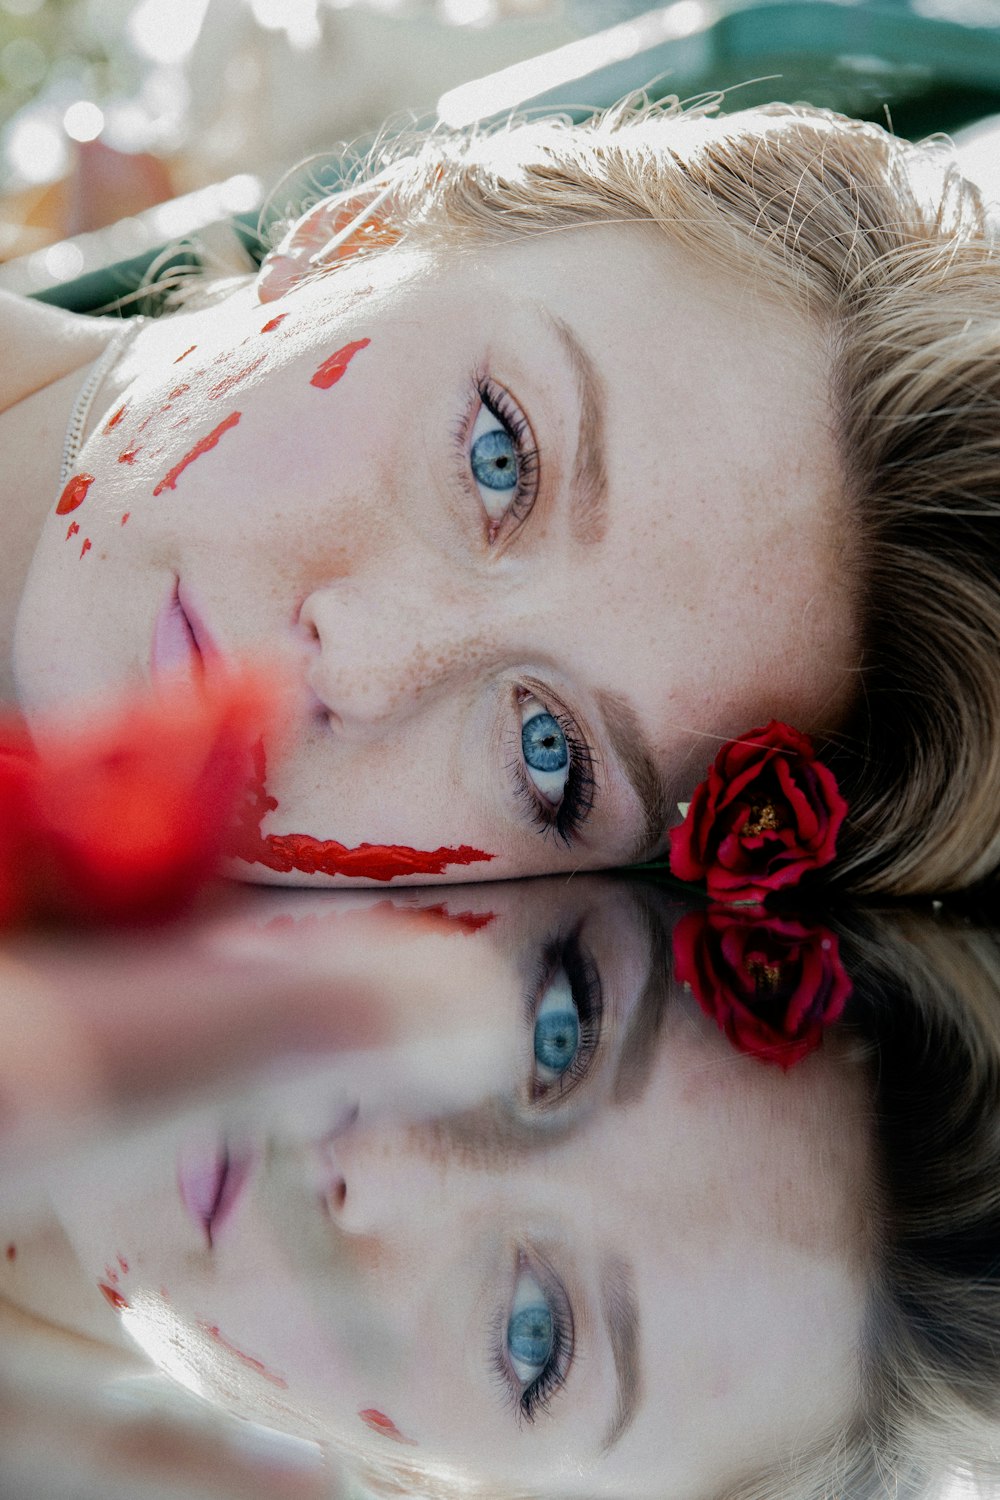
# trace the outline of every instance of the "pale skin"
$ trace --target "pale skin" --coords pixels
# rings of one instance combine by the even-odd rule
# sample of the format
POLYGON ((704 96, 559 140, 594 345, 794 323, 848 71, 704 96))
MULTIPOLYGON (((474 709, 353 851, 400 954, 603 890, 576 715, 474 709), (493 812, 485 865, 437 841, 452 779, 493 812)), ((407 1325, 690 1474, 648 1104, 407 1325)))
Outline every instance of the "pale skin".
MULTIPOLYGON (((442 871, 443 880, 475 880, 615 864, 664 852, 665 832, 721 742, 776 716, 810 733, 836 729, 852 699, 857 655, 844 521, 820 330, 678 257, 642 228, 587 228, 500 247, 446 255, 397 247, 317 280, 302 277, 324 227, 323 204, 298 226, 261 278, 215 305, 148 324, 101 391, 77 467, 95 478, 84 502, 69 514, 55 514, 62 430, 90 363, 114 327, 3 299, 0 312, 16 356, 2 378, 3 504, 13 542, 2 559, 6 685, 35 723, 49 709, 155 683, 167 669, 156 658, 157 625, 178 587, 223 661, 266 660, 293 690, 294 702, 268 747, 267 791, 279 800, 261 831, 431 849, 466 845, 493 857, 442 871), (310 381, 334 352, 358 345, 339 378, 324 389, 310 381), (523 738, 533 720, 559 765, 541 769, 523 738), (184 458, 227 418, 233 423, 187 466, 184 458)), ((272 873, 258 864, 237 869, 249 879, 343 885, 347 876, 272 873)), ((199 660, 182 644, 168 669, 192 677, 199 660)))
MULTIPOLYGON (((117 1320, 95 1288, 112 1271, 128 1307, 122 1326, 164 1369, 223 1407, 322 1444, 421 1465, 449 1464, 503 1493, 505 1485, 562 1495, 708 1496, 806 1446, 847 1420, 856 1402, 866 1279, 871 1163, 866 1072, 832 1031, 819 1051, 788 1073, 738 1056, 688 996, 673 992, 643 1075, 622 1089, 624 1041, 651 974, 646 926, 628 890, 572 882, 545 894, 529 886, 469 890, 447 907, 493 917, 486 926, 452 933, 461 968, 476 957, 491 981, 488 996, 464 985, 452 1025, 446 1001, 415 1036, 409 995, 384 996, 384 1011, 405 1010, 405 1038, 339 1065, 332 1055, 326 1088, 285 1088, 281 1108, 255 1083, 251 1092, 269 1121, 251 1140, 255 1163, 235 1207, 209 1243, 178 1192, 179 1156, 214 1129, 247 1142, 247 1105, 218 1103, 102 1157, 91 1171, 78 1158, 54 1195, 82 1274, 75 1294, 90 1334, 117 1320), (598 1049, 574 1085, 537 1097, 527 999, 552 981, 552 936, 574 934, 599 973, 605 1010, 598 1049), (556 1381, 527 1417, 522 1407, 529 1373, 502 1351, 512 1309, 539 1289, 572 1323, 556 1381), (401 1437, 372 1431, 364 1412, 386 1416, 401 1437), (498 1003, 500 970, 506 974, 507 1003, 498 1003)), ((259 959, 315 962, 338 911, 299 904, 274 923, 259 909, 242 935, 259 959)), ((23 1305, 43 1311, 54 1294, 67 1307, 67 1263, 20 1236, 16 1266, 0 1264, 0 1284, 23 1305)), ((208 956, 229 951, 239 924, 229 919, 200 941, 208 956)))

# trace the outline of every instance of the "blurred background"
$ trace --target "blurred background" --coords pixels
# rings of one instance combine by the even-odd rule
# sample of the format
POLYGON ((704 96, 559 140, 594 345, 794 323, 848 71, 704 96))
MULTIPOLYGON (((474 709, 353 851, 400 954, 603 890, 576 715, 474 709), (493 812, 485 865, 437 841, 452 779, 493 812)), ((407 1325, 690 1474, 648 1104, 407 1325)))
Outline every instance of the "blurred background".
MULTIPOLYGON (((908 136, 955 129, 1000 113, 1000 0, 681 0, 653 9, 646 0, 0 0, 0 285, 94 310, 112 299, 105 280, 76 297, 63 291, 97 267, 134 260, 138 275, 147 274, 157 249, 190 235, 206 241, 223 269, 253 247, 258 212, 295 162, 343 143, 370 140, 385 119, 465 122, 531 103, 600 107, 636 86, 691 99, 706 91, 737 88, 740 105, 768 98, 805 99, 886 123, 908 136)), ((987 167, 999 154, 995 140, 984 149, 987 167)))

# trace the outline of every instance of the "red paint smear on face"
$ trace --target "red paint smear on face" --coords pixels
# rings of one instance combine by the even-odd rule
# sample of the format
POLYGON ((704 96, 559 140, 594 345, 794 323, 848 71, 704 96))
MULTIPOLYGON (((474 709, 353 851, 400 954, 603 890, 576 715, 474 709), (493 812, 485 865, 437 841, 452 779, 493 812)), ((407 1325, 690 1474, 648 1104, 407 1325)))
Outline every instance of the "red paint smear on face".
POLYGON ((271 1383, 283 1389, 287 1389, 287 1382, 284 1378, 269 1371, 261 1361, 245 1353, 228 1341, 217 1326, 200 1321, 197 1325, 222 1347, 239 1359, 243 1364, 252 1369, 271 1383))
POLYGON ((67 542, 72 536, 78 533, 80 529, 78 521, 72 521, 67 531, 66 538, 67 542))
POLYGON ((122 514, 121 521, 121 525, 124 526, 128 520, 130 516, 130 511, 122 514))
POLYGON ((265 323, 261 329, 261 333, 267 333, 275 330, 287 317, 287 312, 276 316, 265 323))
POLYGON ((171 391, 168 396, 166 405, 161 410, 167 410, 169 405, 190 389, 190 385, 185 383, 178 386, 171 391))
POLYGON ((342 378, 350 362, 357 353, 369 345, 370 340, 366 338, 347 345, 337 351, 325 361, 311 378, 310 384, 320 389, 328 389, 342 378))
POLYGON ((264 353, 244 368, 225 377, 208 391, 208 399, 215 400, 230 393, 234 388, 245 380, 265 362, 267 357, 264 353))
POLYGON ((17 1255, 17 1249, 15 1243, 9 1243, 6 1248, 6 1259, 10 1262, 15 1262, 17 1255))
POLYGON ((267 868, 284 873, 295 871, 387 881, 406 875, 439 875, 452 865, 464 866, 492 860, 495 856, 469 846, 442 846, 433 851, 419 850, 407 846, 364 843, 352 848, 333 840, 320 840, 305 834, 262 835, 260 830, 264 815, 278 808, 278 801, 266 793, 266 766, 264 746, 259 741, 254 750, 254 774, 236 841, 230 852, 250 863, 259 863, 267 868))
POLYGON ((238 424, 242 414, 238 411, 232 413, 196 444, 167 474, 153 490, 153 495, 157 496, 167 489, 175 489, 178 478, 189 465, 215 447, 226 432, 238 424))
POLYGON ((173 363, 179 363, 196 350, 197 344, 190 346, 178 356, 177 356, 173 363))
POLYGON ((117 1285, 119 1279, 117 1271, 106 1265, 105 1270, 105 1276, 107 1281, 113 1285, 117 1285))
POLYGON ((136 444, 131 447, 126 449, 119 455, 118 462, 121 464, 133 464, 138 453, 142 451, 142 445, 136 444))
POLYGON ((80 473, 69 480, 61 496, 56 509, 56 514, 63 515, 71 512, 82 504, 94 480, 94 476, 86 473, 80 473))
POLYGON ((86 552, 91 549, 92 544, 90 538, 85 538, 81 548, 80 559, 82 559, 86 552))
POLYGON ((104 436, 110 434, 115 427, 119 424, 123 417, 127 408, 128 403, 125 403, 114 412, 105 425, 103 429, 104 436))
POLYGON ((119 1265, 123 1273, 128 1274, 129 1270, 129 1266, 126 1260, 119 1254, 116 1258, 119 1265))
POLYGON ((416 1440, 405 1436, 401 1433, 394 1422, 388 1416, 373 1408, 359 1411, 358 1415, 364 1424, 371 1429, 397 1442, 412 1446, 418 1446, 416 1440))
POLYGON ((110 1305, 117 1310, 126 1310, 130 1307, 128 1302, 117 1289, 105 1283, 98 1283, 100 1291, 110 1305))

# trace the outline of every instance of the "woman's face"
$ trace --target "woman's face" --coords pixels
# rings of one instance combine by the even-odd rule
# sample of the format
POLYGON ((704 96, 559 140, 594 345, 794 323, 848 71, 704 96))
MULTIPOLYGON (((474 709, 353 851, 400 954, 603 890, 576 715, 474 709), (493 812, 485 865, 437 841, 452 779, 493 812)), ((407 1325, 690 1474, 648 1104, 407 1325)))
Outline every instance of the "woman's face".
MULTIPOLYGON (((313 858, 293 853, 282 881, 344 882, 334 850, 372 843, 439 853, 412 864, 413 878, 481 879, 624 862, 662 850, 666 826, 724 739, 776 715, 808 731, 835 728, 848 701, 854 651, 841 492, 818 332, 745 288, 739 296, 639 231, 599 226, 458 254, 390 250, 261 306, 248 286, 219 305, 150 325, 135 346, 135 380, 101 416, 77 466, 93 480, 47 516, 20 612, 15 656, 20 692, 30 710, 243 657, 273 664, 297 691, 283 728, 268 743, 261 835, 303 834, 313 858)), ((267 858, 240 873, 275 879, 267 858)))
MULTIPOLYGON (((389 1051, 332 1060, 326 1118, 315 1078, 302 1104, 285 1088, 285 1116, 255 1087, 259 1113, 230 1102, 102 1162, 96 1176, 74 1165, 59 1210, 84 1265, 151 1357, 199 1393, 270 1425, 417 1465, 438 1463, 491 1484, 566 1494, 706 1494, 835 1428, 853 1407, 865 1281, 862 1213, 869 1173, 864 1077, 828 1038, 824 1048, 788 1074, 738 1056, 688 996, 667 993, 646 920, 628 890, 579 890, 575 881, 544 901, 472 891, 452 941, 507 969, 507 1003, 469 992, 456 1030, 438 1021, 389 1051), (547 1065, 545 1022, 571 993, 588 1037, 570 1071, 547 1065), (217 1169, 224 1142, 230 1155, 221 1187, 217 1169)), ((287 915, 256 932, 261 954, 303 948, 287 915)))

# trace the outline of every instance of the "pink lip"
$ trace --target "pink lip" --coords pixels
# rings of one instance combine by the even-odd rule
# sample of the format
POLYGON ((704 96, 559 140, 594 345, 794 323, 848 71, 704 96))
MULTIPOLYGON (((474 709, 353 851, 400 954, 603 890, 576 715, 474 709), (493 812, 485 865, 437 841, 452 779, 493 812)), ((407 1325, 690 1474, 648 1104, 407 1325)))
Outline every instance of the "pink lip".
POLYGON ((151 655, 154 678, 185 676, 194 681, 200 680, 206 667, 221 662, 221 654, 201 616, 194 610, 183 593, 179 580, 175 580, 170 593, 163 603, 155 621, 151 655))
POLYGON ((223 1142, 192 1142, 183 1149, 178 1159, 177 1178, 181 1201, 190 1218, 205 1233, 209 1247, 213 1246, 219 1234, 232 1218, 252 1174, 254 1158, 251 1152, 234 1150, 223 1142))
POLYGON ((204 664, 208 667, 222 664, 222 654, 203 617, 193 604, 178 580, 177 593, 177 600, 186 618, 196 646, 204 664))

